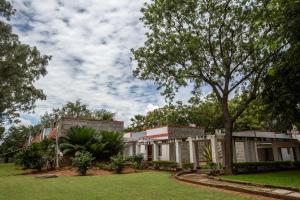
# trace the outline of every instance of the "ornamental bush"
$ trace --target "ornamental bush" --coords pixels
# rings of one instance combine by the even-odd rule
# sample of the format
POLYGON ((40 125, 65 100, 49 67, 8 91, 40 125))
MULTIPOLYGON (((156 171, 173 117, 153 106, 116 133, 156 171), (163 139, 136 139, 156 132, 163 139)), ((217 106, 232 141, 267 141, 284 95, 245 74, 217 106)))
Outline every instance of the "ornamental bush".
POLYGON ((176 170, 178 166, 179 165, 175 162, 171 161, 153 161, 152 164, 154 168, 155 169, 170 170, 174 170, 174 169, 176 170))
POLYGON ((72 165, 78 168, 78 171, 80 175, 85 176, 88 169, 91 166, 92 162, 94 159, 91 153, 83 151, 84 152, 77 152, 74 158, 72 158, 72 165))
POLYGON ((55 163, 55 146, 53 141, 47 140, 43 140, 43 141, 39 143, 35 143, 31 145, 25 149, 19 152, 16 156, 16 164, 20 165, 26 169, 35 169, 39 171, 41 171, 43 167, 47 167, 47 169, 53 168, 55 163))
POLYGON ((111 165, 112 169, 114 169, 117 174, 121 174, 123 169, 125 165, 125 160, 124 160, 122 155, 120 154, 119 154, 116 156, 111 157, 111 165))
POLYGON ((134 169, 140 169, 142 166, 142 162, 144 158, 142 154, 138 154, 140 155, 135 155, 127 157, 127 159, 126 159, 129 163, 134 169))

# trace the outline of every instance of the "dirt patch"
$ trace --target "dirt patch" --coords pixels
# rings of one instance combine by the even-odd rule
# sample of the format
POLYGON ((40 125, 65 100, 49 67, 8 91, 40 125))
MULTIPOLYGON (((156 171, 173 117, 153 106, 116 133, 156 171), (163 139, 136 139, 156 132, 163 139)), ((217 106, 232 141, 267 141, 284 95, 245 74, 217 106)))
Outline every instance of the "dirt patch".
MULTIPOLYGON (((77 172, 76 168, 72 167, 64 167, 59 169, 50 171, 40 171, 42 172, 26 170, 24 174, 27 175, 31 176, 35 176, 51 174, 58 176, 78 176, 78 172, 77 172)), ((87 176, 102 176, 115 174, 115 172, 113 171, 111 171, 100 169, 96 167, 91 167, 87 172, 87 176)), ((137 171, 131 168, 124 168, 122 174, 126 174, 142 172, 144 171, 140 170, 137 171)))

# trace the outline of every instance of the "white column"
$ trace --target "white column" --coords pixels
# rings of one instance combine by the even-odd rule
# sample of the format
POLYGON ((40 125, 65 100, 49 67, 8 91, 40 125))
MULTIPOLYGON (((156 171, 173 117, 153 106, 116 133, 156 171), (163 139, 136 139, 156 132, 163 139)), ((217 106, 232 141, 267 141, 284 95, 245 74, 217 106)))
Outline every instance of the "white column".
POLYGON ((257 148, 257 143, 258 142, 254 141, 254 150, 255 156, 254 154, 255 158, 254 156, 255 159, 255 162, 259 162, 259 160, 257 148))
POLYGON ((196 154, 195 149, 195 145, 191 137, 188 138, 189 146, 189 151, 190 163, 193 163, 194 165, 194 169, 196 169, 197 165, 196 154))
POLYGON ((148 145, 146 144, 142 145, 144 146, 144 150, 143 154, 144 156, 144 160, 147 161, 148 159, 148 145))
POLYGON ((217 140, 215 135, 211 135, 210 137, 211 143, 212 159, 212 162, 217 163, 218 163, 218 157, 217 144, 217 140))
POLYGON ((138 155, 140 154, 140 146, 137 142, 136 145, 136 153, 135 151, 136 155, 138 155))
POLYGON ((159 149, 157 142, 153 142, 152 145, 153 143, 153 161, 158 161, 159 159, 159 151, 158 147, 159 149))
POLYGON ((181 169, 182 166, 181 155, 181 146, 180 142, 176 139, 175 140, 175 149, 176 161, 181 169))
MULTIPOLYGON (((232 141, 233 151, 233 163, 236 163, 237 162, 236 151, 235 139, 233 137, 232 141)), ((222 151, 223 159, 224 162, 225 160, 225 155, 224 157, 225 153, 225 149, 223 147, 222 149, 223 153, 222 151), (224 149, 224 152, 223 150, 224 149)), ((224 146, 224 143, 223 144, 224 146)))

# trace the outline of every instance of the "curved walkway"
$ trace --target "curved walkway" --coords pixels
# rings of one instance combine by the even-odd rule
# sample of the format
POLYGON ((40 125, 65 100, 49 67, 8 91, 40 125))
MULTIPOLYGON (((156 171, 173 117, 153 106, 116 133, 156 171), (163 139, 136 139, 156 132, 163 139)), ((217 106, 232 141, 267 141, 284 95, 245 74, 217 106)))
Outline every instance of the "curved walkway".
POLYGON ((188 173, 184 174, 178 174, 174 176, 178 180, 190 183, 207 186, 225 189, 235 191, 264 196, 287 200, 300 200, 300 192, 298 192, 290 190, 282 189, 267 187, 251 185, 239 183, 235 183, 213 179, 208 177, 207 175, 194 173, 188 173))

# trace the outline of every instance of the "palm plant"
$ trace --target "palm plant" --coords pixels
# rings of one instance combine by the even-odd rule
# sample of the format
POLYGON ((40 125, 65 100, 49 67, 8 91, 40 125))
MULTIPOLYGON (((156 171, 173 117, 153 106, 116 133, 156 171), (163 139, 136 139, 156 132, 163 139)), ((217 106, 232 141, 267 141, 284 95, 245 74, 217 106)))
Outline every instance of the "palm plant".
POLYGON ((84 151, 88 150, 90 145, 94 143, 95 143, 96 137, 95 139, 96 132, 94 129, 85 127, 73 127, 71 128, 70 128, 65 136, 61 136, 59 140, 60 145, 60 149, 62 150, 65 155, 75 155, 76 152, 84 151))
POLYGON ((101 157, 102 159, 106 160, 110 158, 110 157, 118 154, 122 151, 124 146, 123 137, 119 132, 108 131, 104 131, 100 133, 102 137, 101 139, 101 143, 105 145, 102 152, 101 157))

